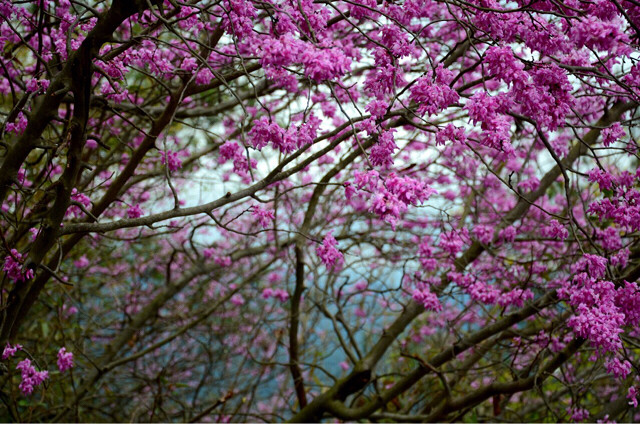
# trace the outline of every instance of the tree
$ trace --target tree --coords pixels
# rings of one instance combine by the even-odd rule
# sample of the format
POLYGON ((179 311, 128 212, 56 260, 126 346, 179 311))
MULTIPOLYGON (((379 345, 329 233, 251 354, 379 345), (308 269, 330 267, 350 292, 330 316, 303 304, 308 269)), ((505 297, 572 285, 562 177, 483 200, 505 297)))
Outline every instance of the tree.
POLYGON ((506 1, 495 0, 191 1, 1 1, 0 201, 2 277, 0 329, 2 418, 14 421, 313 421, 329 419, 403 421, 502 421, 637 420, 640 334, 640 175, 638 157, 640 3, 634 0, 506 1))

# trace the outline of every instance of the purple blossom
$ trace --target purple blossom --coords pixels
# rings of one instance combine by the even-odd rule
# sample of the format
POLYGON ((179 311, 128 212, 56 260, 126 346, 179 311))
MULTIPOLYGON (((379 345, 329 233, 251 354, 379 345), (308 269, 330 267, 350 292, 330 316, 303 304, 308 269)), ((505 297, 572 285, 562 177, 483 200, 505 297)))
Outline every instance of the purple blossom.
POLYGON ((388 103, 386 101, 378 100, 373 100, 364 108, 373 116, 377 118, 382 118, 384 115, 388 107, 388 103))
POLYGON ((589 173, 589 181, 597 183, 600 187, 601 190, 608 190, 612 189, 613 185, 614 177, 609 173, 598 168, 593 168, 589 173))
POLYGON ((524 64, 514 56, 512 49, 506 46, 504 47, 491 47, 486 50, 484 60, 487 70, 490 74, 495 75, 507 83, 518 84, 522 84, 528 79, 528 75, 523 71, 524 67, 524 64))
POLYGON ((494 232, 493 228, 487 225, 476 225, 471 231, 475 238, 480 242, 487 245, 491 243, 493 239, 494 232))
POLYGON ((177 153, 170 150, 165 152, 161 152, 161 164, 166 165, 170 172, 174 172, 182 167, 182 162, 179 158, 177 153))
POLYGON ((466 143, 467 139, 464 128, 460 127, 456 127, 452 124, 448 123, 444 128, 439 130, 436 135, 436 145, 445 145, 445 141, 451 141, 456 142, 462 144, 466 143))
POLYGON ((609 146, 617 141, 621 138, 625 136, 625 132, 620 123, 616 122, 611 126, 602 130, 601 133, 602 138, 602 142, 605 147, 609 147, 609 146))
POLYGON ((444 232, 440 234, 440 238, 439 245, 442 249, 452 256, 454 256, 461 251, 465 243, 463 237, 468 237, 468 232, 465 227, 461 231, 453 230, 448 232, 444 232))
POLYGON ((258 222, 263 228, 267 228, 271 221, 275 219, 274 210, 269 210, 263 209, 257 205, 252 207, 252 215, 256 218, 258 222))
POLYGON ((627 377, 631 370, 631 363, 626 360, 621 361, 616 355, 612 358, 608 358, 605 362, 605 367, 608 373, 618 378, 623 379, 627 377))
POLYGON ((57 365, 60 371, 60 372, 64 372, 69 369, 73 367, 73 352, 67 352, 65 347, 63 347, 58 351, 57 358, 57 365))
POLYGON ((141 217, 144 213, 139 204, 136 204, 128 209, 127 212, 127 216, 132 219, 141 217))
POLYGON ((248 133, 251 145, 256 149, 260 150, 264 147, 270 144, 279 150, 285 153, 291 153, 295 148, 295 144, 292 138, 287 133, 287 132, 276 123, 271 121, 266 117, 264 116, 253 122, 254 126, 248 133))
POLYGON ((12 347, 10 344, 7 344, 3 351, 2 356, 2 360, 5 360, 14 356, 18 350, 22 350, 22 345, 18 344, 12 347))
POLYGON ((569 235, 568 230, 555 219, 550 221, 549 225, 545 226, 542 230, 542 234, 547 237, 556 238, 562 241, 566 239, 569 235))
POLYGON ((351 61, 339 48, 323 49, 305 48, 300 55, 300 60, 305 66, 305 74, 311 79, 318 82, 322 81, 333 80, 342 76, 346 73, 350 71, 351 61))
POLYGON ((36 371, 35 367, 31 363, 30 359, 27 358, 20 362, 15 368, 21 371, 21 376, 22 380, 19 386, 24 395, 30 395, 33 391, 35 387, 39 385, 48 378, 48 371, 36 371))
POLYGON ((82 255, 79 259, 73 262, 73 263, 76 268, 84 268, 88 266, 90 262, 89 261, 86 256, 87 255, 82 255))
POLYGON ((319 257, 325 266, 330 269, 340 269, 344 261, 342 253, 336 248, 337 244, 336 239, 332 235, 332 231, 328 231, 330 232, 324 237, 322 245, 317 247, 316 252, 319 257))
POLYGON ((24 261, 23 255, 19 253, 16 249, 11 249, 11 254, 5 257, 4 265, 3 266, 3 271, 6 273, 7 277, 15 282, 22 282, 30 279, 34 277, 34 271, 31 269, 24 269, 22 265, 24 261))
POLYGON ((19 112, 16 118, 15 123, 13 122, 6 123, 5 127, 5 131, 9 133, 22 134, 26 128, 28 123, 27 119, 23 112, 19 112))
POLYGON ((589 413, 586 409, 582 408, 573 408, 569 411, 571 415, 571 421, 579 422, 585 420, 589 417, 589 413))
POLYGON ((433 75, 421 77, 417 81, 410 89, 410 99, 414 101, 418 104, 417 112, 421 115, 427 114, 433 115, 441 112, 449 106, 457 102, 459 98, 459 94, 448 85, 453 78, 453 72, 446 69, 440 64, 433 75))
POLYGON ((377 142, 371 149, 369 159, 374 166, 379 166, 383 167, 392 165, 394 161, 392 155, 397 148, 393 134, 395 129, 382 131, 378 138, 377 142))
POLYGON ((444 308, 438 299, 437 295, 431 292, 427 288, 420 290, 418 289, 414 290, 412 297, 417 302, 423 305, 425 309, 438 312, 444 308))
POLYGON ((636 386, 630 386, 627 393, 626 397, 630 400, 628 404, 636 408, 638 407, 638 402, 637 395, 638 397, 638 392, 635 387, 636 386))

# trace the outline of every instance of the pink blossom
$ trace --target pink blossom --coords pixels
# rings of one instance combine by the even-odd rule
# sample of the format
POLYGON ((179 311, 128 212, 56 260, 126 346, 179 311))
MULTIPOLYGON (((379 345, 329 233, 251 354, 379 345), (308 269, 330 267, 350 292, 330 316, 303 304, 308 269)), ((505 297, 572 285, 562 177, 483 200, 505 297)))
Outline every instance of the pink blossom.
POLYGON ((36 79, 32 78, 33 79, 28 80, 26 84, 27 93, 28 92, 34 92, 38 90, 38 84, 36 79))
POLYGON ((36 371, 35 367, 31 363, 30 359, 27 358, 17 364, 16 369, 21 370, 21 376, 22 380, 19 386, 24 395, 30 395, 33 391, 35 387, 39 385, 48 378, 48 371, 36 371))
POLYGON ((144 213, 142 209, 139 204, 135 204, 134 206, 130 207, 127 211, 127 216, 132 219, 141 217, 144 213))
POLYGON ((611 126, 602 130, 601 133, 602 138, 602 142, 605 147, 609 147, 609 146, 617 141, 621 138, 625 136, 625 132, 620 123, 616 122, 611 126))
POLYGON ((63 304, 62 309, 62 313, 64 318, 67 319, 78 312, 78 309, 74 306, 73 305, 69 307, 67 304, 63 304))
POLYGON ((584 265, 588 270, 591 277, 596 278, 600 278, 605 276, 606 271, 607 259, 603 257, 596 255, 589 254, 585 254, 582 259, 579 263, 584 265))
POLYGON ((490 244, 493 239, 494 229, 487 225, 476 225, 471 232, 481 243, 486 244, 490 244))
POLYGON ((515 57, 511 48, 506 46, 502 47, 492 46, 485 53, 485 62, 489 73, 497 76, 505 82, 513 84, 522 84, 528 79, 528 75, 523 70, 525 65, 515 57))
POLYGON ((170 150, 165 152, 161 152, 161 164, 166 165, 170 172, 174 172, 182 167, 182 162, 179 158, 177 153, 170 150))
POLYGON ((364 108, 373 116, 377 118, 382 118, 384 115, 388 107, 388 103, 384 101, 380 100, 373 100, 364 108))
POLYGON ((5 124, 5 131, 9 133, 22 134, 26 128, 28 123, 27 119, 23 112, 19 112, 16 118, 15 122, 10 122, 5 124))
POLYGON ((214 262, 215 263, 221 267, 229 267, 232 263, 232 258, 229 256, 217 256, 213 258, 214 262))
POLYGON ((616 355, 612 358, 608 358, 605 362, 605 367, 607 372, 621 379, 625 379, 631 370, 631 363, 626 360, 621 361, 616 355))
POLYGON ((441 63, 434 73, 436 75, 427 76, 419 78, 415 84, 410 88, 411 93, 410 98, 418 104, 417 112, 421 115, 427 114, 433 115, 441 112, 450 105, 456 103, 459 98, 458 92, 450 88, 448 84, 453 78, 453 72, 443 68, 441 63))
POLYGON ((614 177, 606 171, 601 170, 597 168, 593 168, 589 173, 589 181, 598 183, 602 191, 603 190, 610 190, 613 185, 614 177))
POLYGON ((423 181, 421 181, 408 177, 399 177, 392 173, 391 172, 386 180, 386 186, 389 192, 396 196, 400 201, 406 205, 412 205, 416 206, 423 203, 428 200, 430 196, 438 192, 423 181))
POLYGON ((636 386, 630 386, 627 393, 627 399, 631 399, 630 400, 628 404, 636 408, 638 407, 638 402, 637 395, 638 397, 638 392, 635 387, 636 386))
POLYGON ((67 352, 65 347, 63 347, 58 351, 57 358, 57 365, 60 371, 63 372, 73 367, 73 352, 67 352))
MULTIPOLYGON (((90 209, 92 204, 90 198, 83 193, 78 192, 77 188, 73 188, 71 195, 71 200, 81 205, 86 209, 90 209)), ((79 206, 71 204, 68 209, 65 215, 66 216, 82 217, 86 215, 79 206)))
POLYGON ((547 237, 556 238, 562 241, 568 237, 569 233, 567 229, 555 219, 550 221, 549 225, 548 225, 542 229, 542 234, 547 237))
POLYGON ((371 163, 375 166, 380 166, 385 167, 393 164, 393 159, 392 155, 397 148, 393 134, 396 131, 392 129, 383 131, 379 135, 377 143, 372 147, 369 156, 371 163))
POLYGON ((508 243, 513 242, 517 233, 515 228, 513 226, 509 226, 499 231, 498 237, 508 243))
POLYGON ((463 246, 465 242, 462 237, 466 236, 466 231, 459 232, 455 230, 441 233, 440 236, 439 246, 451 255, 454 256, 461 251, 463 246))
POLYGON ((573 421, 577 422, 586 420, 589 416, 589 412, 586 409, 582 408, 574 408, 570 410, 571 416, 571 421, 573 421))
POLYGON ((445 145, 446 141, 451 141, 456 142, 462 144, 466 143, 467 139, 464 128, 460 127, 456 127, 452 124, 447 124, 444 128, 439 130, 436 135, 436 145, 445 145))
POLYGON ((327 268, 332 269, 339 269, 343 265, 344 259, 342 253, 336 248, 337 244, 336 239, 332 235, 332 231, 329 231, 325 237, 324 237, 322 245, 317 247, 316 252, 322 262, 327 268))
POLYGON ((419 260, 422 267, 424 271, 429 272, 436 270, 438 266, 438 262, 436 258, 433 257, 433 251, 430 245, 431 241, 430 239, 426 239, 419 245, 418 252, 419 260))
POLYGON ((14 356, 18 350, 22 350, 22 345, 18 344, 12 347, 10 344, 7 344, 3 351, 2 356, 2 360, 5 360, 14 356))
POLYGON ((351 60, 338 48, 323 49, 305 48, 299 57, 301 62, 305 65, 305 74, 311 79, 315 81, 323 81, 332 80, 341 77, 350 70, 351 60))
POLYGON ((285 153, 291 153, 295 148, 295 142, 287 133, 284 129, 280 127, 277 123, 273 122, 268 118, 263 116, 260 119, 253 122, 254 125, 248 134, 251 144, 255 149, 260 150, 264 147, 270 144, 279 150, 285 153))
POLYGON ((267 228, 271 222, 275 219, 274 210, 269 210, 263 209, 255 204, 252 208, 252 215, 256 218, 258 222, 263 228, 267 228))
POLYGON ((522 307, 525 301, 533 300, 535 294, 529 289, 524 289, 516 288, 508 292, 500 294, 498 298, 497 303, 501 306, 505 307, 506 306, 513 305, 517 307, 522 307))
POLYGON ((624 314, 618 311, 616 307, 608 302, 599 305, 589 306, 584 303, 580 303, 576 308, 577 314, 568 320, 567 325, 580 337, 587 339, 596 347, 609 352, 617 351, 622 345, 619 335, 623 331, 621 327, 624 322, 624 314))
POLYGON ((31 78, 33 79, 28 80, 26 84, 27 91, 30 92, 36 92, 40 90, 45 91, 49 88, 50 81, 46 79, 36 80, 35 78, 31 78))
POLYGON ((76 268, 84 268, 88 266, 90 262, 89 261, 86 256, 87 255, 82 255, 80 258, 73 263, 76 268))
POLYGON ((231 303, 237 306, 243 305, 245 302, 244 298, 239 294, 235 294, 230 298, 231 303))
POLYGON ((23 264, 24 260, 23 255, 19 253, 16 249, 11 249, 11 254, 5 257, 5 261, 3 267, 3 271, 6 273, 7 277, 15 282, 22 282, 30 279, 34 277, 34 271, 31 269, 24 269, 23 264))
POLYGON ((427 288, 420 290, 416 289, 413 293, 413 298, 416 302, 420 303, 428 310, 436 311, 437 312, 442 310, 443 306, 439 301, 437 295, 431 292, 427 288))
POLYGON ((366 289, 368 285, 368 284, 365 280, 361 280, 355 284, 354 289, 356 291, 362 291, 366 289))
POLYGON ((280 289, 276 289, 274 292, 273 296, 282 302, 283 302, 287 301, 289 297, 289 293, 285 290, 280 289))

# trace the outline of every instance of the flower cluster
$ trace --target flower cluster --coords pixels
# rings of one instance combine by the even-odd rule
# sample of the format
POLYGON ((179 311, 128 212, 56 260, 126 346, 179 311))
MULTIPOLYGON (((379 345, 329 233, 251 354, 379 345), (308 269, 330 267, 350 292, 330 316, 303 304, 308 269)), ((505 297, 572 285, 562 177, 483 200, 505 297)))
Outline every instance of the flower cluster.
POLYGON ((16 249, 11 249, 11 254, 5 257, 5 259, 3 267, 3 271, 6 273, 7 277, 15 282, 22 282, 30 279, 34 277, 34 271, 31 269, 24 269, 23 264, 24 260, 23 255, 19 253, 16 249))
POLYGON ((630 400, 628 404, 634 407, 635 408, 637 408, 639 403, 637 398, 638 396, 638 392, 635 386, 630 386, 628 390, 626 398, 630 400))
POLYGON ((166 165, 170 172, 174 172, 182 167, 182 162, 179 157, 178 153, 170 150, 165 152, 161 152, 161 164, 166 165))
POLYGON ((611 126, 602 130, 601 133, 602 138, 602 142, 605 147, 609 147, 609 146, 617 141, 621 138, 625 136, 626 133, 618 121, 611 126))
POLYGON ((444 308, 438 299, 437 295, 428 290, 428 288, 424 288, 422 289, 415 289, 412 296, 415 301, 423 305, 425 309, 438 312, 444 308))
POLYGON ((263 298, 266 299, 273 297, 283 302, 287 301, 289 297, 289 293, 285 290, 281 289, 275 289, 267 288, 263 290, 262 295, 263 298))
POLYGON ((142 209, 139 204, 136 204, 132 206, 127 210, 127 216, 132 219, 141 217, 144 213, 142 209))
POLYGON ((634 175, 627 171, 622 172, 618 175, 596 168, 589 172, 589 180, 593 182, 597 182, 601 190, 610 192, 605 194, 605 198, 593 202, 589 207, 588 212, 597 216, 602 220, 611 220, 628 231, 632 232, 640 230, 640 190, 637 189, 640 184, 640 169, 634 175))
POLYGON ((550 221, 549 225, 543 227, 541 232, 543 236, 552 238, 556 238, 562 241, 568 237, 569 233, 567 229, 555 219, 550 221))
POLYGON ((19 343, 14 346, 9 345, 11 344, 7 344, 3 351, 2 356, 2 360, 4 360, 8 359, 12 357, 16 354, 18 350, 22 350, 22 347, 19 343))
MULTIPOLYGON (((71 194, 71 201, 81 205, 86 209, 89 210, 92 204, 90 198, 83 193, 78 192, 77 188, 73 188, 71 194)), ((72 215, 77 218, 86 216, 85 214, 79 206, 71 204, 68 209, 65 216, 70 216, 72 215)))
POLYGON ((60 372, 64 372, 69 369, 73 367, 73 352, 67 352, 65 347, 63 347, 58 351, 57 358, 57 365, 60 371, 60 372))
POLYGON ((255 149, 260 150, 266 146, 271 145, 282 153, 290 153, 303 146, 312 143, 316 136, 320 124, 320 120, 312 114, 305 123, 297 127, 293 126, 286 130, 270 119, 264 116, 253 122, 253 127, 248 133, 251 145, 255 149))
POLYGON ((256 218, 258 222, 263 228, 267 228, 271 221, 275 220, 274 210, 267 210, 255 205, 252 208, 252 215, 256 218))
MULTIPOLYGON (((433 188, 423 181, 416 180, 410 177, 399 177, 394 173, 390 173, 385 180, 381 179, 377 171, 372 170, 365 173, 356 171, 355 176, 355 187, 360 190, 367 189, 370 193, 371 206, 369 210, 375 213, 383 220, 388 223, 394 228, 398 220, 403 213, 407 211, 409 205, 417 206, 427 201, 432 195, 438 193, 433 188)), ((348 188, 353 188, 350 184, 348 188)))
POLYGON ((512 102, 509 96, 502 94, 491 96, 483 91, 478 91, 467 101, 465 106, 469 113, 469 117, 474 124, 480 123, 482 130, 479 141, 486 146, 509 153, 513 151, 510 141, 510 133, 511 125, 505 114, 512 102))
POLYGON ((30 395, 33 391, 35 387, 43 383, 48 377, 48 371, 36 371, 35 367, 32 364, 30 359, 27 358, 20 362, 15 368, 21 371, 21 376, 22 380, 19 386, 24 395, 30 395))
POLYGON ((387 167, 393 164, 393 154, 397 147, 393 134, 396 130, 385 130, 380 133, 377 143, 371 148, 369 156, 371 163, 375 166, 387 167))
POLYGON ((342 253, 336 248, 337 244, 336 240, 333 236, 331 231, 329 231, 326 236, 325 236, 321 245, 317 247, 316 252, 318 256, 327 268, 336 270, 342 267, 344 260, 342 253))
POLYGON ((256 168, 258 162, 252 158, 250 162, 245 154, 244 150, 239 144, 232 142, 227 142, 220 146, 218 162, 221 163, 231 160, 233 161, 233 171, 241 177, 243 178, 243 181, 249 181, 249 168, 256 168))
POLYGON ((444 128, 440 129, 436 134, 436 145, 444 145, 446 141, 451 141, 463 144, 466 143, 467 139, 464 128, 460 127, 456 127, 452 124, 447 124, 444 128))
POLYGON ((418 104, 417 112, 421 115, 427 114, 432 115, 437 114, 458 101, 459 95, 456 91, 449 87, 449 84, 452 80, 454 76, 453 72, 444 68, 441 63, 431 75, 419 78, 415 84, 411 87, 410 99, 414 101, 418 104))

